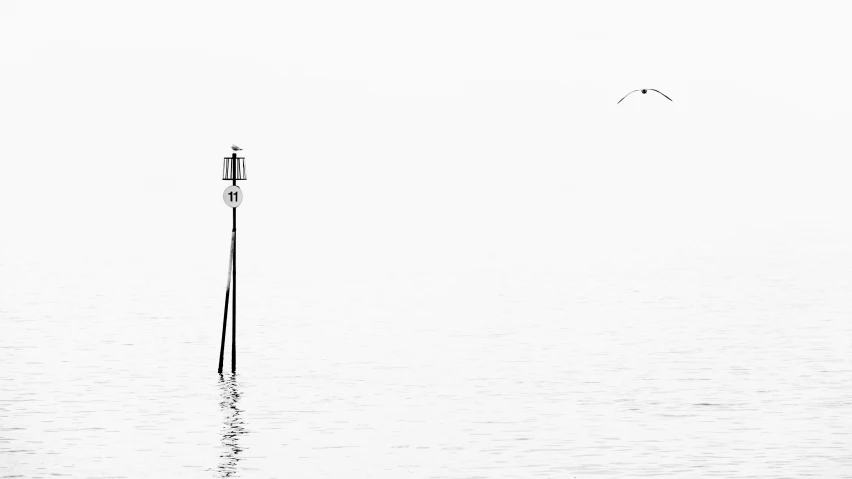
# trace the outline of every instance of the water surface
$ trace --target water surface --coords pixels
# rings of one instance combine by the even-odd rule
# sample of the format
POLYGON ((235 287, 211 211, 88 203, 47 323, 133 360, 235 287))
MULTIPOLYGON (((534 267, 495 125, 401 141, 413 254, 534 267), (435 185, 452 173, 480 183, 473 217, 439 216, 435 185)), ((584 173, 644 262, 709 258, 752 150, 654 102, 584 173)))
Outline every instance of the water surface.
POLYGON ((343 277, 274 273, 244 265, 240 271, 237 374, 216 375, 225 272, 206 282, 186 281, 179 266, 162 276, 155 265, 90 264, 88 268, 52 268, 47 264, 7 261, 7 267, 29 272, 3 284, 0 393, 0 477, 198 477, 342 477, 433 478, 852 477, 852 367, 850 363, 852 261, 837 248, 743 250, 740 254, 696 255, 624 265, 602 262, 588 268, 503 267, 365 274, 343 277))

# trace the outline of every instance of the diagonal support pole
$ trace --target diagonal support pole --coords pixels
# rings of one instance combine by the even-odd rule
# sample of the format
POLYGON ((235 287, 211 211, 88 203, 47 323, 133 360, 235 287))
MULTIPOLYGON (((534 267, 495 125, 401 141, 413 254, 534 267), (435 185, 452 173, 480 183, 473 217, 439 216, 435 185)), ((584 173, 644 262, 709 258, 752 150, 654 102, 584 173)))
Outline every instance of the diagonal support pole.
POLYGON ((226 334, 227 319, 232 273, 234 255, 235 243, 235 232, 233 232, 229 257, 229 265, 227 281, 225 301, 223 323, 220 352, 218 366, 218 373, 222 374, 226 334))

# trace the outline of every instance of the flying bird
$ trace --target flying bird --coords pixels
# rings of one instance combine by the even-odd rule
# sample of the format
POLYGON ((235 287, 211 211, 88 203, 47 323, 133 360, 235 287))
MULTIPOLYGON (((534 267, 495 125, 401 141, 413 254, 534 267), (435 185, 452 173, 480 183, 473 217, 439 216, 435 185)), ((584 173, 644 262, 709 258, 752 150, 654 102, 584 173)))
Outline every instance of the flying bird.
POLYGON ((617 104, 624 100, 626 97, 633 93, 637 91, 641 91, 642 94, 646 94, 649 91, 654 91, 661 94, 663 96, 671 101, 674 101, 666 95, 659 91, 655 89, 640 89, 642 90, 637 89, 637 90, 632 91, 623 97, 617 104))
POLYGON ((241 148, 236 145, 232 145, 232 147, 231 147, 233 151, 240 151, 243 149, 241 148))

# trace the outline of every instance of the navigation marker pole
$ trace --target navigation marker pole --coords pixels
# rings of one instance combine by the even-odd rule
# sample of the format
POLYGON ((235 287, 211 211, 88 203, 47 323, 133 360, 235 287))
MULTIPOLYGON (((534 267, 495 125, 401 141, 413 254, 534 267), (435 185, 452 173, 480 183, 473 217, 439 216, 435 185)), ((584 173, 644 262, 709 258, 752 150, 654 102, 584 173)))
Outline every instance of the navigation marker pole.
POLYGON ((243 197, 242 190, 235 184, 239 180, 246 180, 245 162, 243 157, 238 157, 236 152, 240 149, 234 145, 232 156, 224 158, 223 169, 223 180, 230 180, 234 183, 223 192, 223 199, 226 205, 233 209, 233 222, 231 248, 229 264, 228 284, 226 290, 222 335, 218 368, 218 373, 222 374, 227 322, 227 316, 229 293, 233 287, 233 294, 231 294, 232 318, 232 356, 231 369, 234 374, 236 370, 236 208, 241 204, 243 197))

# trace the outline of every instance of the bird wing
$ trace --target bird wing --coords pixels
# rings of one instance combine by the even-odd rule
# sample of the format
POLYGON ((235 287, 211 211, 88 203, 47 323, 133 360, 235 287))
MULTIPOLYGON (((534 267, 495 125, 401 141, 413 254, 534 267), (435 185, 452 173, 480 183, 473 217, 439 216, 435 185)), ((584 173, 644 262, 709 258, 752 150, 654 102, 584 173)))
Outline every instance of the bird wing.
POLYGON ((650 89, 648 90, 655 91, 658 93, 659 93, 671 101, 674 101, 666 95, 659 91, 659 90, 654 89, 650 89))
POLYGON ((625 95, 622 99, 617 102, 618 105, 624 99, 631 94, 640 90, 636 89, 638 90, 634 90, 625 95))

